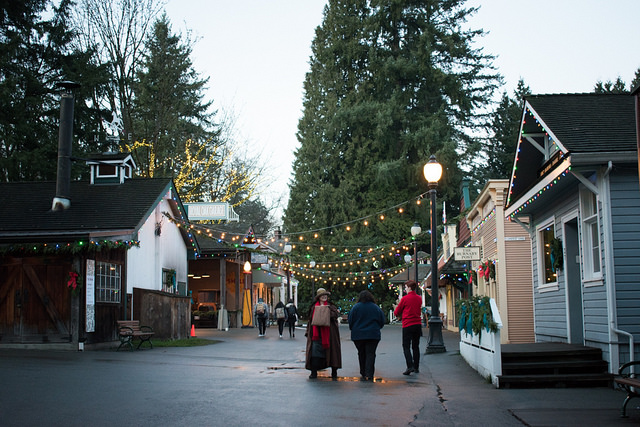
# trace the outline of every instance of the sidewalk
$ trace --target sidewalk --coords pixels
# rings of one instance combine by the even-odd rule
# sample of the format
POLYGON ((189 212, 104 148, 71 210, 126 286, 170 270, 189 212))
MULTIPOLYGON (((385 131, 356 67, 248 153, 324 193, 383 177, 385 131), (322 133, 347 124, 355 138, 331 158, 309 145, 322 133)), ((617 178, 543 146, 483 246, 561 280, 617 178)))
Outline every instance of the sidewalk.
MULTIPOLYGON (((626 394, 620 391, 608 388, 564 388, 530 389, 496 389, 475 371, 467 365, 459 354, 459 335, 445 330, 443 336, 447 350, 445 354, 423 355, 422 363, 428 366, 433 379, 442 393, 442 404, 453 425, 501 425, 500 420, 506 422, 512 417, 527 426, 623 426, 640 425, 640 399, 632 399, 627 407, 628 419, 620 418, 620 410, 626 394)), ((412 425, 417 426, 432 426, 430 414, 422 410, 412 425)))

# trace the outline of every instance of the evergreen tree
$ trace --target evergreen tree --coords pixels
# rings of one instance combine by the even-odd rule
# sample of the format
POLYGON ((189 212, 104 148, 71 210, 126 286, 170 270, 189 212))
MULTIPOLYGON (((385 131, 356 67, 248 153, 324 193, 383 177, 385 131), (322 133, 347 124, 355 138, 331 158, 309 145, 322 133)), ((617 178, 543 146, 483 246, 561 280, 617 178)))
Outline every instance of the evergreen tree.
POLYGON ((171 26, 165 14, 154 25, 152 34, 145 45, 145 52, 134 88, 135 95, 132 116, 132 131, 134 141, 145 141, 136 146, 144 148, 133 151, 140 169, 148 176, 172 176, 176 171, 176 167, 185 161, 178 157, 185 152, 185 142, 191 138, 213 146, 208 151, 215 150, 215 146, 220 144, 217 132, 213 131, 212 115, 209 111, 212 102, 204 102, 204 90, 208 79, 200 79, 193 67, 190 57, 192 50, 189 40, 186 44, 180 44, 180 37, 171 33, 171 26))
POLYGON ((607 93, 618 94, 627 93, 626 85, 622 79, 618 76, 615 82, 610 81, 610 80, 603 83, 602 81, 598 81, 594 87, 594 93, 602 94, 607 93))
MULTIPOLYGON (((463 1, 376 1, 358 0, 346 1, 330 0, 325 9, 322 25, 316 29, 309 70, 304 83, 304 112, 298 126, 299 147, 294 164, 294 177, 290 187, 290 198, 284 219, 285 233, 325 228, 368 215, 417 197, 428 189, 421 170, 431 154, 435 154, 445 170, 437 192, 447 203, 448 213, 458 210, 458 184, 461 178, 459 163, 471 158, 478 146, 470 136, 469 129, 486 125, 486 118, 478 112, 485 107, 499 81, 491 66, 492 57, 472 48, 472 42, 483 32, 461 30, 468 15, 475 11, 463 7, 463 1)), ((374 245, 392 242, 409 236, 411 226, 416 219, 428 230, 429 209, 412 203, 406 206, 402 216, 391 216, 383 221, 372 221, 369 227, 358 226, 348 231, 342 226, 321 231, 323 244, 374 245)))
POLYGON ((634 78, 631 83, 630 88, 632 90, 634 90, 640 86, 640 68, 638 68, 635 73, 634 78))
MULTIPOLYGON (((46 13, 50 2, 46 0, 30 0, 21 2, 5 2, 0 5, 0 112, 0 179, 5 181, 55 179, 57 166, 56 162, 58 141, 60 94, 55 84, 65 80, 70 80, 82 86, 75 91, 73 156, 80 156, 87 151, 95 129, 93 125, 100 123, 100 112, 92 102, 95 91, 104 86, 108 79, 103 67, 90 61, 91 52, 73 49, 71 44, 74 34, 69 28, 68 19, 71 4, 69 0, 62 0, 57 7, 53 7, 53 13, 46 13)), ((77 178, 87 168, 82 164, 73 164, 73 176, 77 178)))
POLYGON ((525 85, 524 81, 520 79, 511 99, 505 91, 492 117, 490 130, 492 134, 480 155, 484 163, 473 169, 473 178, 477 187, 481 188, 490 179, 507 179, 511 177, 516 152, 524 102, 524 97, 531 94, 529 87, 525 85))

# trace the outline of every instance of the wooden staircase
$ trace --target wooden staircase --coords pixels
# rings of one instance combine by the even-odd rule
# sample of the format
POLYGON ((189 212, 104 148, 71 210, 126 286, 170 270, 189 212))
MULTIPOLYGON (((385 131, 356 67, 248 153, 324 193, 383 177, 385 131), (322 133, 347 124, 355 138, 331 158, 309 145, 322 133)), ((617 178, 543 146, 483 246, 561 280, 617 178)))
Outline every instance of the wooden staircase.
POLYGON ((612 385, 613 376, 608 373, 608 363, 602 359, 601 349, 579 345, 562 343, 533 343, 531 344, 505 344, 501 346, 502 360, 502 375, 498 376, 498 388, 539 388, 562 387, 608 387, 612 385))

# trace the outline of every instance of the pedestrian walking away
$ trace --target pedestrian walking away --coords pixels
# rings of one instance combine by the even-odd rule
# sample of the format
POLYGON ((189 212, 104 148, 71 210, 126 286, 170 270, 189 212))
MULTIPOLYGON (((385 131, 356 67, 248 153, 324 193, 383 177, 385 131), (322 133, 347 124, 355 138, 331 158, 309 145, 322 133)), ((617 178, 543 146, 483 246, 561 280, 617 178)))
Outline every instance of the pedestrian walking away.
POLYGON ((358 300, 349 313, 348 318, 348 322, 351 333, 351 338, 357 350, 361 380, 366 381, 374 381, 376 350, 381 338, 381 330, 384 326, 385 319, 382 311, 378 305, 376 305, 373 295, 367 290, 362 290, 359 295, 358 300))
POLYGON ((422 303, 421 297, 416 294, 417 282, 410 280, 404 283, 407 294, 401 298, 394 311, 394 316, 402 318, 402 346, 406 364, 406 369, 402 374, 409 375, 414 372, 418 374, 419 370, 420 354, 419 344, 422 333, 421 309, 422 303))
POLYGON ((279 335, 280 338, 282 338, 284 328, 284 324, 286 319, 285 307, 284 302, 280 301, 276 304, 275 309, 275 315, 278 327, 279 335))
POLYGON ((254 307, 254 311, 256 318, 259 330, 259 337, 264 337, 266 333, 266 324, 269 314, 269 309, 268 304, 264 302, 263 298, 259 298, 258 301, 254 307))
POLYGON ((311 371, 309 378, 313 379, 317 377, 317 371, 331 367, 331 377, 337 380, 337 370, 341 368, 341 349, 338 318, 340 315, 338 308, 332 303, 328 301, 330 293, 323 288, 319 288, 313 302, 309 309, 307 329, 305 334, 307 338, 305 368, 311 371))
POLYGON ((287 322, 289 330, 290 338, 295 338, 295 327, 299 317, 298 314, 297 308, 294 304, 292 299, 289 299, 286 305, 287 322))

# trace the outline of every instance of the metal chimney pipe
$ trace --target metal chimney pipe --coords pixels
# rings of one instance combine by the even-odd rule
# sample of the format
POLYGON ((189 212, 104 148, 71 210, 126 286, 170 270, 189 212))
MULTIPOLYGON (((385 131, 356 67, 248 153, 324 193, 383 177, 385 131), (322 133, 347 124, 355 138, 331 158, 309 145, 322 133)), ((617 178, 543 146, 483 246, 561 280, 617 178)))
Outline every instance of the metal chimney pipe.
POLYGON ((53 200, 52 207, 52 211, 60 211, 68 209, 71 205, 70 196, 71 162, 72 141, 73 135, 74 99, 73 90, 81 85, 68 81, 64 81, 55 84, 64 90, 61 96, 60 113, 59 138, 56 189, 56 194, 53 200))

